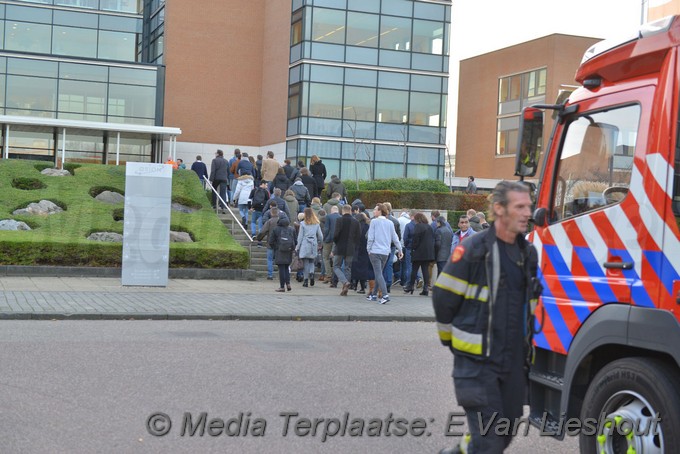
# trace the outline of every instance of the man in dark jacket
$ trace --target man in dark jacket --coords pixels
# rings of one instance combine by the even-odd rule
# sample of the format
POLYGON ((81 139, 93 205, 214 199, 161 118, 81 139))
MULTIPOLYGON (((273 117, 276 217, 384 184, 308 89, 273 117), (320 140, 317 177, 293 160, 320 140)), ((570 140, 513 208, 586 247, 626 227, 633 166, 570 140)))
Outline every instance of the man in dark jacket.
POLYGON ((284 292, 284 286, 291 292, 290 279, 290 272, 289 268, 293 258, 293 251, 297 242, 297 236, 294 228, 290 226, 288 218, 280 218, 277 223, 277 227, 269 234, 268 243, 269 248, 274 251, 274 262, 278 266, 279 274, 280 288, 275 290, 278 292, 284 292), (292 240, 293 245, 292 249, 282 247, 282 244, 292 240))
POLYGON ((359 222, 351 215, 351 207, 345 204, 342 208, 342 217, 337 220, 333 238, 334 242, 333 255, 333 270, 339 281, 342 285, 341 296, 346 296, 350 286, 352 258, 361 233, 359 222))
MULTIPOLYGON (((228 202, 227 193, 227 188, 229 180, 229 170, 227 161, 223 157, 223 150, 217 150, 216 157, 212 160, 211 165, 210 180, 213 187, 218 191, 222 201, 219 201, 219 209, 226 209, 226 205, 224 203, 228 202)), ((212 204, 213 208, 218 208, 218 203, 215 192, 212 193, 212 204)))
POLYGON ((333 240, 336 223, 341 217, 337 206, 332 206, 326 217, 323 227, 322 233, 323 235, 323 243, 322 256, 326 269, 329 274, 323 281, 329 283, 333 280, 334 274, 331 263, 331 255, 333 244, 333 240))
POLYGON ((204 188, 205 188, 205 178, 210 178, 208 173, 206 164, 202 162, 202 158, 199 154, 196 158, 196 161, 192 165, 190 169, 196 173, 204 188))
MULTIPOLYGON (((265 210, 263 214, 262 223, 267 222, 267 221, 271 215, 270 212, 272 207, 277 207, 279 210, 279 217, 286 217, 291 219, 291 214, 288 209, 288 207, 284 199, 280 198, 280 191, 278 188, 274 190, 274 194, 267 203, 265 210)), ((297 217, 297 213, 293 213, 293 217, 297 217)))
POLYGON ((445 454, 462 452, 499 453, 504 451, 512 440, 512 435, 500 427, 501 421, 515 421, 522 416, 526 385, 525 363, 530 346, 533 323, 531 309, 540 292, 540 285, 536 279, 537 259, 535 248, 524 239, 531 213, 531 201, 527 187, 517 182, 502 181, 492 191, 490 212, 496 217, 494 226, 475 235, 457 246, 434 286, 433 302, 440 341, 454 353, 453 377, 457 403, 465 409, 471 436, 470 446, 464 446, 469 438, 465 437, 460 446, 440 451, 445 454))

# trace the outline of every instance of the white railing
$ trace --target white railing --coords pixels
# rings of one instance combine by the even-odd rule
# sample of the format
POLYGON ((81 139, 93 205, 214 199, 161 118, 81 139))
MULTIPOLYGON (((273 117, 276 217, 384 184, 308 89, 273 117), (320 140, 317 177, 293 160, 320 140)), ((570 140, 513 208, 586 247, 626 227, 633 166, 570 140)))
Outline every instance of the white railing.
MULTIPOLYGON (((238 225, 245 234, 252 244, 253 239, 252 236, 248 233, 247 229, 236 219, 238 219, 232 210, 227 202, 223 200, 217 190, 213 187, 208 178, 204 176, 205 183, 208 188, 210 188, 218 200, 225 206, 232 216, 232 232, 233 230, 234 223, 238 224, 238 225)), ((219 213, 219 209, 220 203, 216 203, 215 209, 216 213, 219 213)), ((239 215, 240 218, 240 212, 239 215)), ((247 222, 247 216, 246 219, 247 222)))

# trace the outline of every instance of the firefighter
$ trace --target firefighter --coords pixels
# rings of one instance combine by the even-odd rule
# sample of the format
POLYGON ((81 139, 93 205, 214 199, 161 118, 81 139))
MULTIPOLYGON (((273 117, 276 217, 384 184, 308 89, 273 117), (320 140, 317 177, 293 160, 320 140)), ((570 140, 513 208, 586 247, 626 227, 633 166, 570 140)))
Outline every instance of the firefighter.
POLYGON ((490 198, 490 212, 495 218, 494 226, 480 232, 456 247, 434 287, 433 301, 440 341, 454 353, 453 378, 457 403, 465 409, 470 434, 455 447, 442 450, 439 454, 470 453, 502 453, 509 445, 513 436, 499 428, 500 436, 494 429, 497 423, 521 417, 525 400, 526 378, 525 361, 528 352, 530 337, 526 331, 531 325, 531 308, 537 296, 537 283, 536 279, 537 255, 533 246, 524 239, 531 213, 531 201, 528 188, 521 183, 502 181, 494 189, 490 198))

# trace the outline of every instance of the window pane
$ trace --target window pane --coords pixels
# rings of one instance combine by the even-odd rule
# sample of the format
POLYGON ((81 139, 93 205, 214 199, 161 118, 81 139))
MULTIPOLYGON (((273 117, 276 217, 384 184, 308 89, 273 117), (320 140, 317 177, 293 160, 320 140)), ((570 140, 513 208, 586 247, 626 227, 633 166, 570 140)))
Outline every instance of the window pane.
POLYGON ((384 16, 381 21, 380 34, 380 48, 401 51, 406 51, 410 50, 411 34, 411 20, 403 18, 384 16))
MULTIPOLYGON (((36 77, 20 76, 13 76, 11 75, 7 77, 7 108, 19 109, 12 114, 20 113, 26 115, 36 115, 28 112, 32 110, 54 111, 56 107, 56 94, 57 80, 36 77)), ((53 116, 52 113, 47 116, 53 116)))
POLYGON ((300 84, 296 84, 289 87, 288 108, 288 119, 294 118, 300 116, 300 99, 301 101, 300 92, 300 84))
POLYGON ((128 84, 139 85, 156 86, 157 80, 157 72, 153 70, 135 69, 128 68, 110 67, 110 82, 113 83, 128 84))
POLYGON ((519 116, 512 116, 514 117, 505 118, 498 120, 498 134, 496 154, 498 155, 515 154, 517 150, 518 140, 519 116))
POLYGON ((440 179, 439 174, 441 170, 441 166, 436 166, 421 164, 415 164, 407 166, 407 178, 424 179, 440 179))
POLYGON ((379 74, 379 88, 390 88, 408 90, 409 88, 409 74, 381 71, 379 74))
POLYGON ((345 83, 348 85, 354 85, 374 87, 376 86, 377 72, 370 70, 363 70, 347 68, 346 73, 346 79, 345 83))
POLYGON ((297 12, 299 13, 294 14, 292 18, 291 33, 291 47, 301 42, 303 37, 302 34, 302 11, 297 12))
POLYGON ((350 12, 347 15, 347 44, 351 45, 367 47, 378 47, 378 15, 350 12))
POLYGON ((318 65, 311 65, 311 70, 310 81, 343 84, 343 68, 339 67, 332 66, 318 65))
POLYGON ((97 14, 73 12, 71 11, 54 10, 54 25, 64 25, 73 27, 94 28, 98 28, 98 18, 97 14))
POLYGON ((408 126, 405 124, 376 123, 376 139, 390 140, 400 142, 402 143, 408 140, 408 126))
POLYGON ((552 218, 557 220, 577 215, 619 202, 627 195, 627 189, 631 180, 633 161, 640 116, 640 106, 634 105, 602 112, 592 113, 578 117, 568 125, 561 153, 558 172, 559 178, 555 194, 552 218))
POLYGON ((378 92, 378 112, 377 121, 385 123, 405 123, 408 119, 408 92, 393 90, 380 89, 378 92))
POLYGON ((445 19, 445 12, 444 5, 431 4, 427 3, 418 2, 414 2, 415 9, 414 10, 414 17, 418 18, 435 20, 442 21, 445 19))
POLYGON ((72 6, 76 7, 96 9, 98 8, 98 0, 54 0, 54 5, 72 6))
POLYGON ((101 4, 100 6, 102 10, 117 11, 122 12, 137 13, 142 11, 142 0, 100 0, 101 4))
POLYGON ((405 159, 406 148, 402 146, 376 145, 375 154, 375 160, 378 161, 396 162, 403 163, 405 159))
POLYGON ((343 137, 353 138, 360 139, 371 139, 375 138, 375 122, 367 122, 348 120, 343 121, 343 137))
POLYGON ((142 21, 139 19, 125 17, 105 15, 100 15, 100 21, 99 25, 101 29, 138 33, 142 33, 142 21))
MULTIPOLYGON (((344 157, 346 154, 346 149, 343 149, 343 159, 340 172, 342 180, 354 180, 357 175, 359 180, 368 180, 372 179, 373 162, 372 161, 372 145, 366 144, 362 144, 356 149, 357 156, 356 161, 353 156, 348 159, 344 157)), ((352 156, 354 152, 350 149, 352 156)))
POLYGON ((417 69, 431 71, 442 71, 443 63, 441 56, 435 55, 415 53, 412 57, 412 68, 417 69))
POLYGON ((5 49, 37 53, 50 53, 51 49, 51 26, 30 23, 16 22, 6 22, 5 35, 5 49))
POLYGON ((411 54, 407 52, 385 50, 381 50, 379 56, 380 67, 381 66, 403 68, 410 68, 411 60, 411 54))
POLYGON ((365 88, 345 86, 344 113, 344 118, 347 120, 375 121, 375 109, 376 89, 370 88, 365 88))
POLYGON ((409 140, 413 142, 419 142, 426 143, 439 144, 441 140, 444 140, 439 136, 440 130, 438 127, 420 126, 411 125, 413 126, 409 126, 409 140))
MULTIPOLYGON (((308 140, 308 149, 313 151, 311 152, 317 155, 323 159, 323 163, 327 165, 327 158, 341 158, 341 143, 334 141, 308 140)), ((331 175, 330 170, 327 175, 331 175)))
POLYGON ((46 156, 54 156, 54 143, 52 131, 35 130, 34 128, 27 130, 19 126, 12 128, 9 138, 9 148, 10 158, 12 153, 21 154, 32 154, 46 156))
POLYGON ((418 20, 414 20, 413 31, 413 52, 442 55, 443 51, 443 23, 439 22, 435 22, 418 20))
POLYGON ((3 108, 5 105, 6 79, 6 77, 4 74, 0 74, 0 112, 3 112, 2 106, 3 108))
POLYGON ((63 62, 59 64, 59 77, 63 79, 81 80, 85 80, 105 82, 108 80, 108 68, 103 66, 67 63, 63 62))
POLYGON ((53 26, 53 53, 59 55, 65 55, 96 58, 97 54, 97 30, 91 29, 53 26))
POLYGON ((320 43, 313 43, 312 48, 312 58, 316 60, 337 61, 341 62, 344 61, 345 47, 341 45, 328 44, 320 43))
POLYGON ((439 164, 439 158, 440 150, 435 148, 409 147, 408 150, 408 163, 415 163, 437 165, 439 164))
POLYGON ((439 95, 411 92, 409 124, 432 126, 439 127, 440 118, 440 105, 441 99, 439 95))
POLYGON ((404 171, 403 164, 394 164, 380 163, 376 163, 375 168, 375 179, 379 179, 400 178, 404 176, 403 173, 404 171))
POLYGON ((346 49, 346 62, 351 63, 363 64, 368 65, 377 65, 378 61, 378 53, 376 49, 374 49, 363 47, 355 47, 348 46, 346 49))
POLYGON ((342 86, 326 84, 311 83, 309 93, 309 117, 342 118, 342 86))
MULTIPOLYGON (((346 0, 315 0, 314 3, 317 6, 322 6, 341 9, 346 9, 346 0)), ((312 2, 307 2, 310 3, 312 2)))
POLYGON ((128 85, 123 85, 109 84, 109 100, 108 105, 109 111, 109 115, 132 117, 155 118, 156 89, 153 87, 140 87, 128 85))
POLYGON ((342 122, 343 121, 339 120, 316 118, 309 118, 308 129, 309 134, 325 136, 335 136, 340 137, 342 132, 342 122))
POLYGON ((382 1, 382 13, 386 14, 409 17, 412 16, 413 6, 414 1, 410 0, 392 0, 390 1, 382 1))
POLYGON ((431 92, 436 93, 441 93, 442 81, 441 77, 432 76, 412 75, 411 78, 411 89, 417 91, 431 92))
POLYGON ((61 80, 59 85, 58 110, 62 112, 71 112, 104 115, 106 107, 107 86, 103 83, 61 80))
POLYGON ((56 62, 19 58, 8 58, 8 73, 18 75, 38 76, 56 78, 57 76, 57 69, 58 67, 56 62))
POLYGON ((316 42, 344 44, 345 40, 345 12, 341 11, 319 8, 313 8, 312 40, 316 42))
POLYGON ((127 33, 107 31, 99 31, 99 35, 98 58, 105 59, 129 61, 135 61, 136 51, 136 35, 131 33, 127 33))
POLYGON ((348 0, 348 10, 357 11, 373 12, 378 13, 380 9, 380 0, 348 0))
POLYGON ((6 10, 6 18, 9 20, 23 21, 50 24, 52 23, 52 12, 50 9, 35 7, 25 7, 21 6, 7 5, 6 10))

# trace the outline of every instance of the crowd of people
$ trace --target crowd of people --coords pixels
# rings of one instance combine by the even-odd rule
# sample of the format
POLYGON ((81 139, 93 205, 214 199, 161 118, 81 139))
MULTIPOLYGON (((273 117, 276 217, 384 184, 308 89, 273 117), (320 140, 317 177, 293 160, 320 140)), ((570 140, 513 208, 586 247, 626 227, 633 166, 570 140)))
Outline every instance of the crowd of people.
POLYGON ((401 286, 404 292, 413 293, 416 288, 422 288, 420 295, 427 296, 431 290, 434 266, 439 275, 456 245, 476 232, 489 227, 483 213, 470 210, 459 218, 456 231, 437 210, 427 214, 418 210, 402 209, 397 216, 389 202, 379 203, 370 210, 358 199, 349 204, 346 187, 335 174, 326 185, 326 167, 317 155, 311 156, 309 168, 301 160, 294 164, 287 158, 281 166, 270 150, 264 160, 261 155, 256 159, 236 149, 232 158, 227 162, 222 151, 218 150, 208 173, 199 155, 191 167, 204 182, 206 175, 213 187, 213 208, 224 209, 222 201, 238 208, 242 224, 249 231, 259 247, 267 247, 267 279, 274 280, 274 265, 278 266, 279 284, 277 292, 291 291, 291 275, 305 287, 313 287, 318 281, 333 288, 340 287, 340 295, 345 296, 351 291, 366 295, 367 300, 384 304, 389 302, 393 286, 401 286), (328 200, 323 205, 321 199, 325 196, 328 200))

